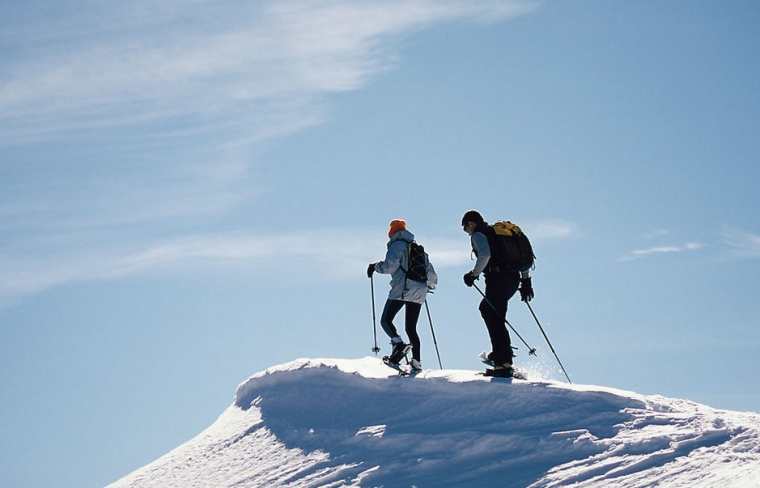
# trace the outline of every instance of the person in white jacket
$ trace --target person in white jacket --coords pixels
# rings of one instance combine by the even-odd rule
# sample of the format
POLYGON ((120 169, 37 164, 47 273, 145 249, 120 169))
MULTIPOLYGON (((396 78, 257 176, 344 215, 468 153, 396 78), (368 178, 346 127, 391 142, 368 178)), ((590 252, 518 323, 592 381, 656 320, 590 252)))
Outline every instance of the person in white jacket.
POLYGON ((381 317, 381 326, 391 339, 392 351, 388 361, 396 365, 404 357, 411 346, 413 359, 409 362, 413 370, 421 370, 420 341, 416 328, 422 304, 425 302, 428 291, 434 289, 437 284, 437 275, 427 255, 424 253, 426 281, 420 281, 410 278, 409 260, 411 247, 414 242, 414 235, 406 229, 406 221, 402 219, 393 219, 389 225, 387 252, 384 260, 369 265, 367 274, 370 278, 374 272, 392 275, 390 285, 391 289, 381 317), (402 307, 405 307, 405 328, 410 344, 406 345, 393 324, 393 320, 402 307))

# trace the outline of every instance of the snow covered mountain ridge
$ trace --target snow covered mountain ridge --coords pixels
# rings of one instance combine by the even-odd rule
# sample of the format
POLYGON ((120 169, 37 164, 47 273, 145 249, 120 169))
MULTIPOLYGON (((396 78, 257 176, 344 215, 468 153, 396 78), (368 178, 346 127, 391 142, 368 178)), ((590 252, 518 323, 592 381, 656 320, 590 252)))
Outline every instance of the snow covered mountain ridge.
POLYGON ((402 378, 376 358, 350 359, 301 359, 259 372, 238 386, 234 401, 208 429, 150 464, 111 484, 111 488, 138 487, 186 488, 191 487, 464 487, 487 486, 510 487, 760 487, 760 413, 723 411, 689 401, 642 395, 603 387, 572 385, 550 381, 528 381, 487 378, 465 370, 427 370, 413 378, 402 378))

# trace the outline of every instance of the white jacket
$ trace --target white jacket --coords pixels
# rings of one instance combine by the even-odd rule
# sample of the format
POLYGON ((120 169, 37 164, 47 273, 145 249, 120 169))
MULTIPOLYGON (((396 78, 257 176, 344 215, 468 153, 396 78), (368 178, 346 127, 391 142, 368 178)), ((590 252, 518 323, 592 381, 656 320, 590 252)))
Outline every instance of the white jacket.
POLYGON ((437 275, 426 254, 427 283, 423 283, 406 278, 406 274, 404 270, 408 268, 409 244, 414 241, 414 235, 405 229, 394 234, 390 239, 387 245, 387 252, 384 260, 375 264, 375 272, 392 275, 390 286, 389 299, 411 302, 422 304, 425 300, 428 290, 434 289, 437 284, 437 275))

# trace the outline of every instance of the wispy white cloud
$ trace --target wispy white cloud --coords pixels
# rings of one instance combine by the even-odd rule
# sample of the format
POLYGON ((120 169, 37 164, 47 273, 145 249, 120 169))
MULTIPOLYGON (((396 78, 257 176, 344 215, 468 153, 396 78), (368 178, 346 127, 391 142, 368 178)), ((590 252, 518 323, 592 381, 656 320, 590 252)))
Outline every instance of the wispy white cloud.
MULTIPOLYGON (((294 119, 279 121, 286 128, 310 112, 314 97, 361 88, 373 75, 394 66, 395 55, 387 40, 441 22, 460 20, 498 21, 527 12, 532 6, 527 2, 483 0, 330 1, 288 0, 273 2, 230 2, 223 7, 211 2, 167 2, 160 7, 153 1, 135 0, 128 7, 90 3, 72 15, 19 29, 12 25, 3 25, 29 41, 22 46, 9 42, 13 61, 4 64, 6 74, 0 87, 0 120, 6 128, 1 143, 50 136, 66 131, 119 126, 145 126, 170 120, 174 125, 211 130, 232 120, 251 124, 281 110, 280 105, 300 100, 299 110, 290 110, 294 119), (53 28, 55 43, 45 33, 53 28), (30 51, 28 43, 38 47, 30 51)), ((159 124, 152 129, 161 132, 166 128, 159 124)), ((244 123, 239 132, 251 130, 244 123)))
POLYGON ((681 245, 665 245, 633 250, 628 253, 624 256, 620 258, 620 261, 629 261, 641 258, 665 254, 669 254, 682 253, 692 251, 697 251, 702 249, 706 246, 702 243, 696 242, 688 242, 681 245))
POLYGON ((203 0, 137 0, 122 3, 76 2, 76 9, 62 1, 59 9, 42 9, 32 0, 19 5, 0 18, 0 73, 0 145, 29 146, 51 139, 81 142, 79 152, 65 161, 51 156, 32 165, 7 160, 2 163, 28 190, 0 186, 0 218, 13 207, 13 212, 0 226, 7 228, 17 221, 60 227, 64 222, 109 224, 222 213, 251 198, 251 178, 224 178, 231 156, 234 164, 242 161, 248 173, 253 166, 252 145, 264 140, 286 136, 324 122, 327 95, 360 89, 373 77, 397 65, 396 39, 435 24, 464 20, 488 22, 501 21, 530 11, 536 4, 518 0, 381 0, 357 2, 346 0, 303 0, 210 2, 203 0), (21 165, 39 169, 26 178, 21 165), (46 165, 60 168, 52 175, 46 165))
MULTIPOLYGON (((340 229, 318 229, 307 231, 272 234, 237 233, 192 236, 158 242, 136 249, 83 254, 72 251, 44 257, 0 254, 0 297, 7 298, 37 293, 49 288, 80 282, 112 280, 159 271, 167 271, 206 266, 217 268, 233 265, 237 269, 244 265, 249 273, 266 273, 271 277, 286 275, 291 277, 301 273, 316 273, 327 281, 359 277, 368 263, 381 258, 384 251, 383 242, 378 240, 378 233, 360 230, 340 229)), ((437 266, 444 267, 465 261, 467 254, 461 242, 439 239, 428 245, 432 259, 437 266)))
POLYGON ((734 256, 740 257, 751 258, 760 257, 760 234, 756 234, 738 229, 728 229, 723 232, 723 242, 734 256))
MULTIPOLYGON (((53 287, 88 281, 108 281, 160 271, 169 272, 196 267, 222 268, 232 265, 236 270, 244 266, 249 274, 264 273, 272 279, 284 275, 290 278, 300 273, 315 274, 328 281, 350 279, 360 276, 368 263, 382 258, 385 251, 382 235, 375 230, 335 228, 273 234, 245 232, 197 235, 165 240, 143 246, 135 245, 116 250, 80 253, 68 241, 68 250, 42 257, 35 252, 28 253, 0 254, 0 300, 37 293, 53 287)), ((463 234, 459 239, 448 237, 426 237, 423 242, 436 269, 470 265, 469 239, 463 234)), ((541 236, 538 240, 565 239, 565 232, 541 236)), ((58 243, 65 243, 67 239, 61 238, 58 243)))
MULTIPOLYGON (((0 148, 15 156, 0 162, 0 296, 22 295, 73 282, 127 276, 184 262, 239 260, 260 264, 272 259, 272 247, 314 257, 314 261, 326 260, 328 244, 315 237, 315 247, 293 249, 290 239, 257 236, 168 238, 155 245, 155 235, 173 235, 164 228, 184 218, 197 229, 255 198, 260 189, 254 175, 256 146, 263 141, 281 138, 326 122, 330 95, 361 89, 373 78, 399 64, 398 42, 403 36, 442 23, 460 21, 496 22, 529 12, 537 3, 517 0, 286 0, 257 2, 189 0, 109 2, 62 0, 56 9, 41 9, 37 0, 21 2, 0 19, 0 148), (45 154, 38 142, 63 141, 67 154, 45 154), (82 243, 82 254, 57 246, 60 236, 82 243), (129 232, 137 226, 152 226, 153 232, 129 232), (131 244, 114 245, 127 235, 131 244)), ((445 264, 467 255, 466 246, 436 245, 436 259, 445 264)), ((535 235, 565 235, 568 229, 550 225, 536 229, 535 235)), ((371 256, 350 254, 342 260, 353 265, 371 256)), ((342 271, 325 266, 325 272, 341 275, 342 271)))
POLYGON ((521 226, 530 239, 538 241, 545 240, 565 239, 577 237, 581 234, 578 226, 574 222, 559 220, 541 220, 539 221, 529 221, 522 224, 521 226))

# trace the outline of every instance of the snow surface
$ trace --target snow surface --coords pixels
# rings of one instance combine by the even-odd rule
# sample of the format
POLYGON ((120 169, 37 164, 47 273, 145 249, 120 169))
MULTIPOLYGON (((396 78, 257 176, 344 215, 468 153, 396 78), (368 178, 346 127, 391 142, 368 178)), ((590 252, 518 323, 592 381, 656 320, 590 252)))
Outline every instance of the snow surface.
POLYGON ((211 487, 498 487, 760 487, 760 413, 718 410, 689 401, 644 395, 604 387, 572 385, 550 381, 528 381, 487 378, 465 370, 427 370, 414 378, 402 378, 375 358, 358 359, 301 359, 257 373, 239 386, 232 405, 204 432, 148 465, 109 486, 166 488, 211 487))

